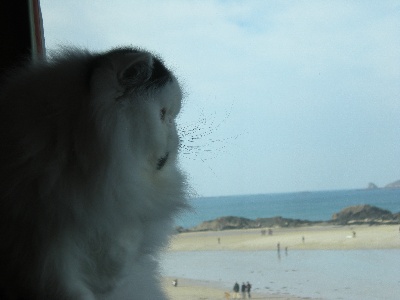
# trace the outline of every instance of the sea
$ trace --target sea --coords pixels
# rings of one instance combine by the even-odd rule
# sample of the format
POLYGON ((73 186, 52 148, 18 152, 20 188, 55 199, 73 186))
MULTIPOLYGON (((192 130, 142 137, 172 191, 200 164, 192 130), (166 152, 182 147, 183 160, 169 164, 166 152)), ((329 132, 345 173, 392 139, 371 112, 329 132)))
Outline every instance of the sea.
MULTIPOLYGON (((320 299, 365 300, 386 299, 391 300, 400 299, 400 232, 399 234, 399 247, 395 249, 363 250, 291 250, 287 252, 267 251, 183 251, 164 253, 161 260, 162 274, 166 276, 198 281, 198 283, 231 291, 234 283, 251 282, 253 292, 267 297, 275 295, 303 297, 309 299, 320 299)), ((395 213, 400 212, 400 189, 378 189, 374 190, 347 190, 255 195, 198 198, 190 200, 194 210, 180 216, 176 222, 178 226, 189 228, 207 220, 211 220, 223 216, 237 216, 253 219, 261 217, 281 216, 286 218, 303 219, 314 221, 331 219, 332 215, 349 206, 367 204, 379 207, 395 213)))
POLYGON ((202 197, 191 199, 190 203, 193 209, 180 215, 176 220, 176 225, 188 228, 195 226, 203 222, 225 216, 234 216, 252 219, 280 216, 286 218, 298 219, 314 221, 326 221, 331 219, 333 214, 338 212, 344 208, 350 206, 366 204, 388 210, 394 213, 400 212, 400 189, 365 189, 361 190, 345 190, 304 192, 273 194, 243 195, 212 197, 202 197))

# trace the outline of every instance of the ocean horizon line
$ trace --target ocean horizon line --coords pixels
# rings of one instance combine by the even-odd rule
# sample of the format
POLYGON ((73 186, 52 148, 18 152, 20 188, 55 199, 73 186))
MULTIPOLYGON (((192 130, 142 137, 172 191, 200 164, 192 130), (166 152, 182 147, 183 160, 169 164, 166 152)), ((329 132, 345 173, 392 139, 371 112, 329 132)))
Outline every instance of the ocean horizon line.
POLYGON ((297 191, 279 192, 263 192, 251 193, 235 194, 213 195, 200 195, 190 198, 193 199, 214 198, 218 198, 241 197, 251 196, 274 195, 279 195, 298 194, 319 193, 340 192, 361 191, 365 191, 390 190, 400 190, 400 188, 382 187, 370 188, 366 187, 364 188, 358 188, 336 189, 329 189, 323 190, 325 189, 317 190, 301 190, 297 191))

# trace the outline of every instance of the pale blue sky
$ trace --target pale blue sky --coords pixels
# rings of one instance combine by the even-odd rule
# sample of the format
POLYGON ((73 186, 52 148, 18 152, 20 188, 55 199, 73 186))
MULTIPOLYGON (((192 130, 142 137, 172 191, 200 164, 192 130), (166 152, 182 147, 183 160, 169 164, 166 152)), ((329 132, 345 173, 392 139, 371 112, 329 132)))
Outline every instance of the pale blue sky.
MULTIPOLYGON (((197 128, 194 133, 202 137, 194 143, 200 149, 182 153, 181 165, 189 175, 191 183, 198 194, 202 196, 364 188, 370 181, 382 186, 400 178, 400 1, 180 1, 85 1, 41 0, 46 44, 50 50, 65 44, 83 47, 97 51, 121 45, 140 46, 160 54, 181 80, 187 95, 180 125, 187 130, 197 128)), ((189 145, 191 136, 186 136, 183 143, 189 145)))

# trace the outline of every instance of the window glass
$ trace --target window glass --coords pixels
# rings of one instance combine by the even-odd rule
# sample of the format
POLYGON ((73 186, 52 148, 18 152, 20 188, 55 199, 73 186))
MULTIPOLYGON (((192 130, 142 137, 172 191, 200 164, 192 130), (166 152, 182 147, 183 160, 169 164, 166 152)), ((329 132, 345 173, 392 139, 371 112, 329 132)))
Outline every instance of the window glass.
MULTIPOLYGON (((63 45, 79 46, 94 51, 101 51, 120 46, 133 45, 158 53, 182 82, 186 97, 179 123, 182 141, 180 163, 201 201, 193 201, 198 214, 184 215, 177 223, 185 227, 195 226, 204 221, 228 215, 253 219, 280 216, 293 219, 331 220, 333 214, 348 206, 368 204, 399 213, 400 180, 400 3, 396 1, 158 1, 81 1, 41 0, 46 45, 48 52, 63 45)), ((356 299, 395 299, 399 293, 398 270, 393 264, 399 257, 399 226, 381 227, 352 227, 350 222, 340 227, 337 222, 325 235, 318 226, 303 232, 303 227, 290 227, 288 221, 283 221, 251 232, 270 239, 272 247, 257 249, 258 242, 252 242, 253 248, 228 247, 248 251, 244 253, 211 251, 223 246, 230 233, 217 231, 204 233, 207 239, 216 243, 197 254, 173 251, 165 260, 166 267, 196 279, 233 286, 232 276, 243 271, 259 292, 297 295, 302 297, 356 299), (295 236, 297 242, 286 242, 278 237, 280 233, 295 236), (327 240, 324 253, 313 238, 327 240), (349 244, 356 241, 365 241, 357 249, 349 244), (199 263, 208 273, 196 273, 199 263), (265 268, 260 264, 264 259, 269 262, 265 268), (376 240, 375 236, 385 236, 385 240, 376 240), (232 261, 238 261, 236 268, 232 268, 232 261), (293 244, 297 252, 290 252, 293 244)), ((198 238, 193 243, 204 241, 198 238)))

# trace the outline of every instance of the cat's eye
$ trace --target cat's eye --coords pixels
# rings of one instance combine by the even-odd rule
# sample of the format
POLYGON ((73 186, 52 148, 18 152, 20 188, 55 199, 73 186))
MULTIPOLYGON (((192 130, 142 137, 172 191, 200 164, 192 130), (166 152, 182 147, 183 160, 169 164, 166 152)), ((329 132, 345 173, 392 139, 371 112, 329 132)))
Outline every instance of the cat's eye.
POLYGON ((160 112, 160 118, 163 122, 164 121, 166 113, 166 109, 164 108, 162 108, 160 112))

